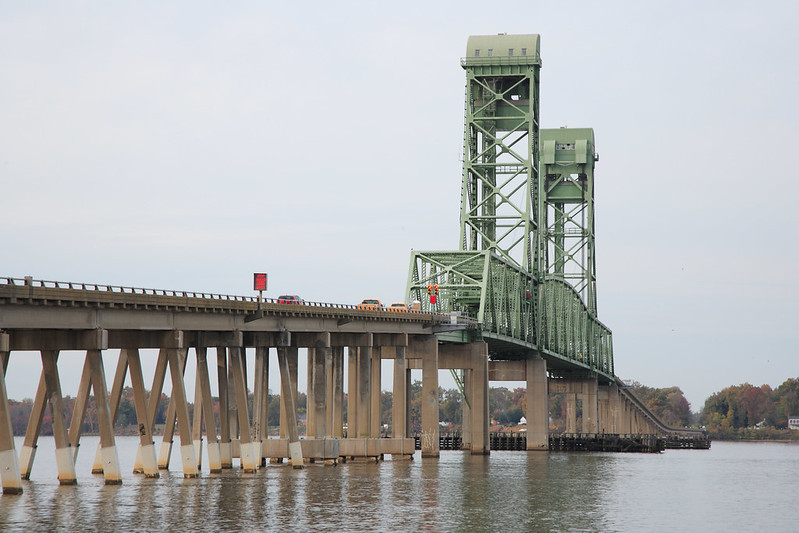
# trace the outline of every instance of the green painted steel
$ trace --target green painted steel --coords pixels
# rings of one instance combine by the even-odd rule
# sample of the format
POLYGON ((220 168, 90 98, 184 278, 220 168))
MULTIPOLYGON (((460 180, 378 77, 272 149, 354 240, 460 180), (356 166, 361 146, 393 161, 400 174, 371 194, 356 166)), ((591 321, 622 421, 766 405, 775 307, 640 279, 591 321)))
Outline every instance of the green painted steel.
POLYGON ((568 280, 582 297, 591 313, 597 313, 594 208, 594 169, 598 156, 595 151, 594 134, 592 128, 541 129, 541 162, 545 208, 542 213, 544 217, 546 260, 546 274, 568 280))
MULTIPOLYGON (((491 359, 519 359, 534 354, 547 359, 549 372, 555 375, 593 374, 614 381, 612 332, 597 319, 594 217, 594 167, 597 159, 592 128, 539 130, 540 39, 538 35, 497 35, 468 37, 466 56, 460 61, 466 75, 463 161, 459 251, 412 251, 407 285, 408 299, 420 301, 423 311, 458 313, 477 320, 480 326, 478 337, 488 342, 491 359), (435 304, 431 303, 428 286, 440 289, 435 304)), ((451 335, 439 340, 453 342, 451 335)), ((462 340, 476 340, 473 334, 462 340)))
POLYGON ((466 74, 466 81, 461 211, 461 250, 490 250, 530 272, 537 272, 539 257, 538 213, 541 206, 538 174, 539 86, 540 57, 538 35, 524 35, 510 36, 501 34, 494 36, 471 36, 467 44, 467 56, 461 62, 466 74))

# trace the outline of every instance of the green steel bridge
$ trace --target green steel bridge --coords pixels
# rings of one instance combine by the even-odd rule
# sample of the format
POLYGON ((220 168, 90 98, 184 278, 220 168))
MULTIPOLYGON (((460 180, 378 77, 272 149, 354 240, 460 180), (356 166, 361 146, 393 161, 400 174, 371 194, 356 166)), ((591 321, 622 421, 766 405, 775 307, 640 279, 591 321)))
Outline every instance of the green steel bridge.
POLYGON ((552 376, 590 375, 605 383, 615 382, 611 331, 597 317, 594 215, 594 169, 598 158, 592 128, 539 129, 540 35, 514 35, 470 36, 465 56, 461 61, 466 77, 459 249, 440 251, 413 251, 408 276, 408 299, 421 301, 423 310, 459 314, 477 321, 479 328, 439 335, 440 339, 455 342, 487 341, 492 360, 510 360, 531 357, 543 357, 552 376))

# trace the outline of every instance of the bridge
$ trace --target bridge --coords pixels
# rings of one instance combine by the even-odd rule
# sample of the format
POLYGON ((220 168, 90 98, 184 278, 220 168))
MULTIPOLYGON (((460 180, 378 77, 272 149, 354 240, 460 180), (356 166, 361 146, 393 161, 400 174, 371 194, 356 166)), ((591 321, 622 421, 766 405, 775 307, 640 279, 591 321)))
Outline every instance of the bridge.
POLYGON ((329 303, 287 304, 261 298, 0 277, 0 471, 4 493, 19 493, 31 472, 46 405, 51 405, 59 483, 76 483, 75 465, 86 408, 93 391, 101 437, 93 469, 109 484, 122 482, 114 438, 114 420, 127 377, 133 389, 140 443, 134 470, 152 478, 168 466, 177 425, 184 477, 197 477, 201 468, 203 426, 210 473, 232 467, 235 457, 245 473, 252 473, 267 463, 287 460, 298 469, 309 460, 328 464, 344 460, 412 457, 416 446, 409 429, 408 402, 411 370, 422 369, 421 457, 439 456, 438 391, 439 370, 451 370, 465 398, 461 447, 475 454, 489 454, 488 382, 522 381, 527 383, 527 451, 549 450, 549 394, 564 394, 567 407, 567 434, 672 435, 691 433, 665 426, 628 391, 614 373, 611 331, 597 317, 593 205, 594 171, 598 159, 592 129, 540 129, 538 120, 540 60, 538 35, 470 36, 462 65, 467 78, 459 250, 411 252, 406 299, 420 302, 420 309, 400 312, 329 303), (11 430, 6 384, 9 359, 14 352, 40 351, 42 371, 23 445, 17 454, 11 430), (58 368, 61 352, 85 352, 74 410, 67 427, 58 368), (265 431, 270 350, 276 350, 280 380, 280 438, 269 438, 265 431), (383 359, 393 360, 392 434, 388 439, 380 435, 380 388, 383 359), (296 405, 299 349, 308 356, 308 411, 306 439, 299 437, 296 405), (154 419, 168 373, 172 387, 163 439, 156 454, 154 419), (141 350, 159 350, 149 394, 143 379, 141 350), (209 347, 216 356, 219 420, 214 415, 208 366, 209 347), (120 350, 109 391, 101 354, 106 350, 120 350), (185 380, 195 379, 193 418, 189 414, 185 380), (196 359, 196 376, 185 376, 188 357, 196 359), (247 376, 247 357, 254 357, 254 376, 247 376), (252 389, 254 401, 251 415, 247 397, 252 389), (347 428, 344 432, 345 390, 347 401, 347 428))

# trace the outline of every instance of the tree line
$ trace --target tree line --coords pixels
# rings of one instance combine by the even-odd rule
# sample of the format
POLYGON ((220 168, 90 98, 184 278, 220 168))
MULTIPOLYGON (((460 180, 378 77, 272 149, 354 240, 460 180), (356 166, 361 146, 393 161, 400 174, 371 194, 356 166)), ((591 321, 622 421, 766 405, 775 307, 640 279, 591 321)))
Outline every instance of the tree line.
POLYGON ((710 437, 720 439, 788 439, 799 440, 799 431, 788 430, 788 418, 799 416, 799 378, 789 378, 776 389, 772 389, 769 385, 754 386, 748 383, 728 387, 712 395, 707 399, 700 415, 700 423, 705 426, 710 437))
MULTIPOLYGON (((747 383, 728 387, 709 397, 700 413, 692 413, 690 404, 679 387, 651 388, 634 381, 630 389, 648 408, 666 424, 674 427, 705 426, 711 439, 750 439, 799 438, 799 431, 792 432, 786 428, 788 416, 799 416, 799 379, 791 378, 774 390, 768 385, 754 386, 747 383)), ((489 391, 489 412, 492 427, 511 427, 519 424, 526 411, 526 388, 491 387, 489 391)), ((459 390, 439 388, 439 420, 449 430, 460 430, 463 419, 463 397, 459 390)), ((123 391, 115 420, 115 433, 137 435, 137 421, 131 387, 126 387, 123 391)), ((33 406, 31 398, 20 401, 9 400, 12 428, 15 435, 24 435, 33 406)), ((421 432, 421 409, 422 385, 420 381, 414 381, 409 389, 410 403, 409 419, 412 433, 421 432)), ((550 430, 556 433, 565 429, 566 405, 562 395, 553 394, 550 398, 550 430)), ((82 429, 83 434, 96 434, 99 430, 96 407, 92 396, 88 403, 82 429)), ((280 395, 268 394, 268 426, 274 434, 279 426, 280 395)), ((381 425, 389 429, 392 422, 392 393, 384 390, 381 394, 381 425)), ((169 398, 163 393, 155 417, 157 430, 164 425, 169 398)), ((296 404, 301 426, 306 418, 307 395, 299 392, 296 404)), ((64 416, 66 425, 71 426, 75 399, 68 396, 64 398, 64 416)), ((41 435, 52 435, 52 416, 48 405, 43 419, 41 435)), ((213 398, 213 411, 219 428, 219 398, 213 398)), ((347 420, 347 399, 345 394, 343 410, 345 424, 347 420)), ((252 414, 253 397, 250 393, 249 409, 252 414)), ((193 404, 189 404, 189 415, 193 415, 193 404)))
MULTIPOLYGON (((490 389, 489 408, 492 421, 498 424, 517 425, 522 417, 526 404, 525 388, 511 391, 503 387, 490 389)), ((439 421, 453 429, 460 429, 463 411, 462 396, 459 390, 439 388, 439 421)), ((138 435, 138 425, 131 387, 124 387, 115 418, 115 433, 121 435, 138 435)), ((13 433, 20 436, 25 434, 33 407, 33 400, 25 399, 20 401, 9 400, 10 415, 13 433)), ((422 385, 420 381, 414 381, 410 388, 410 410, 408 414, 412 433, 421 433, 421 409, 422 385)), ((81 430, 83 434, 95 434, 100 430, 94 396, 89 396, 81 430)), ((280 406, 280 395, 269 393, 267 425, 275 434, 279 426, 280 406)), ((392 393, 384 390, 381 394, 381 424, 388 429, 392 422, 392 393)), ((162 393, 155 416, 156 434, 163 427, 170 397, 162 393)), ((301 434, 307 415, 307 394, 300 392, 296 402, 301 434)), ((65 396, 63 417, 68 428, 72 423, 75 401, 73 397, 65 396)), ((40 435, 53 435, 52 416, 49 404, 44 412, 40 435)), ((215 396, 212 401, 215 420, 219 428, 219 400, 215 396)), ((347 421, 347 395, 345 394, 343 407, 345 424, 347 421)), ((250 392, 248 410, 252 415, 253 396, 250 392)), ((189 417, 193 416, 194 405, 189 403, 189 417)))

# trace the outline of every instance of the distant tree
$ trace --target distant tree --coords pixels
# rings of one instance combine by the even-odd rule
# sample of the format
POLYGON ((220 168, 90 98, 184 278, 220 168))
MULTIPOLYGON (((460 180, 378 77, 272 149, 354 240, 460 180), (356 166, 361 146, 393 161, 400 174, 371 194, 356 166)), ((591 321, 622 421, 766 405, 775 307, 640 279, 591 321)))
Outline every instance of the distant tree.
POLYGON ((460 391, 456 389, 444 390, 442 388, 441 395, 442 399, 440 403, 440 420, 453 425, 460 426, 463 420, 463 399, 460 391))
POLYGON ((661 420, 667 425, 680 427, 685 426, 690 426, 693 422, 693 417, 690 409, 690 405, 679 387, 657 388, 648 387, 634 381, 630 390, 661 420))

